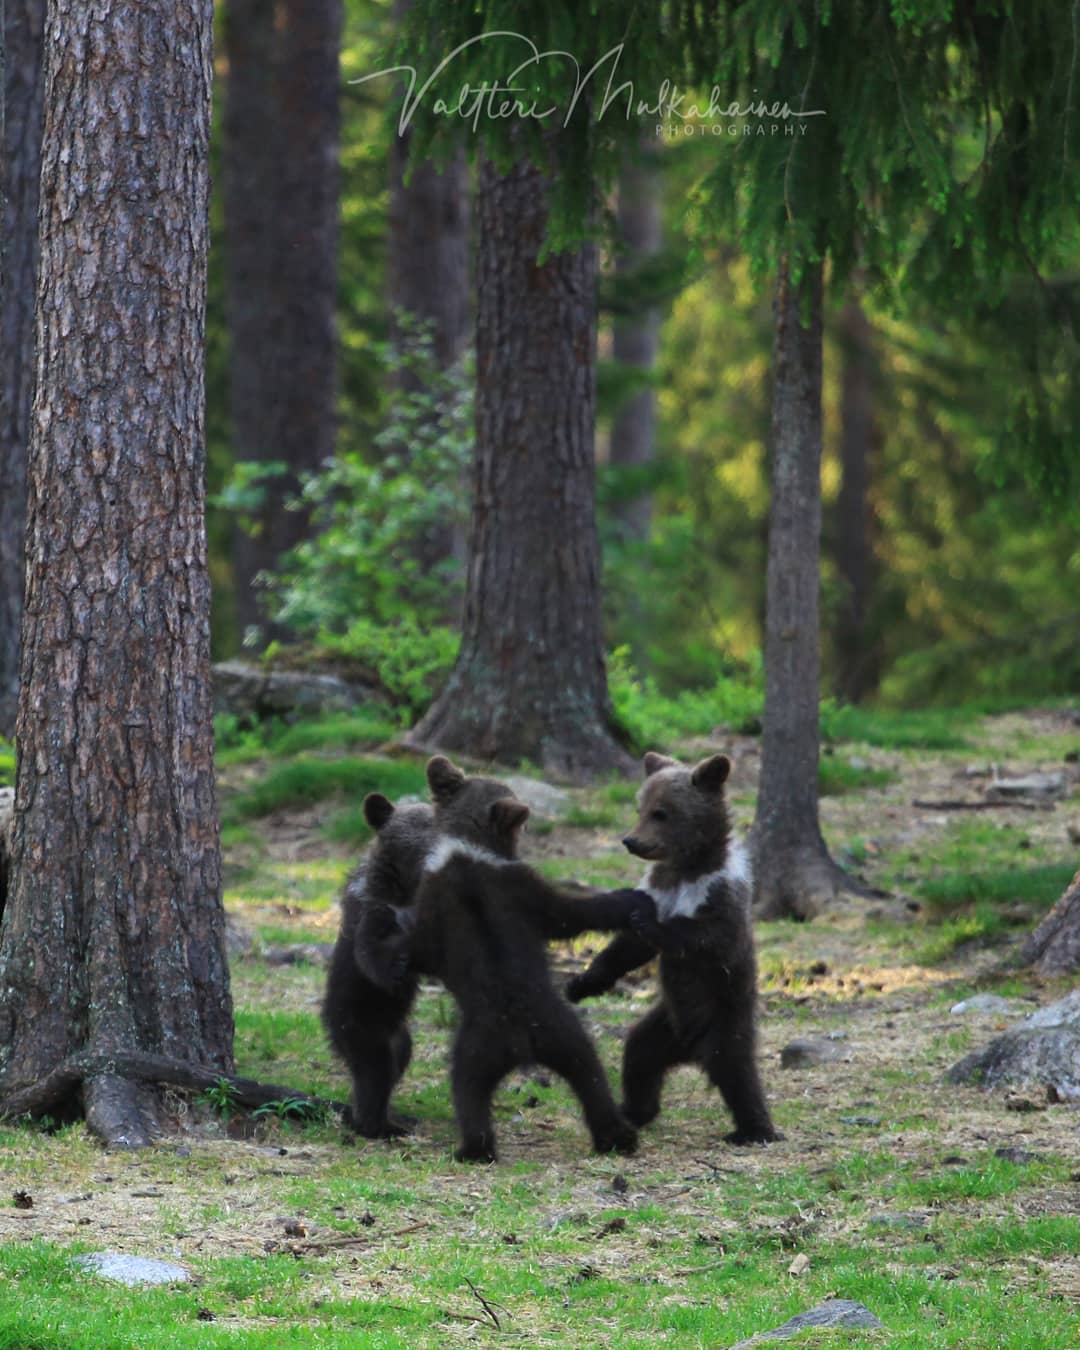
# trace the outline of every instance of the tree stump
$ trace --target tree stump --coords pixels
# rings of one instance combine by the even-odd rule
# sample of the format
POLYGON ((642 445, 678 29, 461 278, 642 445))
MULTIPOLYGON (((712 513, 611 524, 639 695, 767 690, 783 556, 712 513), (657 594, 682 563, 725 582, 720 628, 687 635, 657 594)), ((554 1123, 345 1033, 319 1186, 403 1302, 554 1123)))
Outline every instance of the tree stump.
POLYGON ((1066 891, 1035 931, 1027 940, 1022 952, 1023 961, 1033 965, 1037 973, 1046 977, 1060 976, 1080 970, 1080 871, 1078 871, 1066 891))

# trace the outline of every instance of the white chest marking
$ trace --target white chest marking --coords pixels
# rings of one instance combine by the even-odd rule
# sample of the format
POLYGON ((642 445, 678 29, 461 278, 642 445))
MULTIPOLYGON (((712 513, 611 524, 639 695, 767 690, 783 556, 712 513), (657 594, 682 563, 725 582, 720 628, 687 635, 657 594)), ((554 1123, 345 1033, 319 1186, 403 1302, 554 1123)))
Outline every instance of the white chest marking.
POLYGON ((734 841, 730 846, 724 868, 702 876, 691 882, 684 882, 673 888, 660 888, 652 884, 653 867, 649 868, 639 885, 639 889, 643 890, 653 898, 660 922, 664 922, 676 917, 693 917, 707 901, 710 889, 716 884, 722 882, 732 887, 749 888, 752 882, 752 869, 748 852, 741 841, 734 841))
POLYGON ((424 860, 423 869, 425 873, 435 873, 441 870, 455 857, 462 856, 491 865, 502 866, 509 864, 512 860, 503 858, 480 846, 453 836, 440 836, 424 860))

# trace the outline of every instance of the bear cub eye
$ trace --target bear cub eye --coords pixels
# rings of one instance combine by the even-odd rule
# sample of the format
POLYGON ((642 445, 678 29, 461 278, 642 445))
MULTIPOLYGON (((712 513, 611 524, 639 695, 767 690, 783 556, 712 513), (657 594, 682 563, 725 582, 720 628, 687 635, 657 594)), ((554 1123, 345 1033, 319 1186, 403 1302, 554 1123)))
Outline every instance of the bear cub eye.
POLYGON ((667 811, 657 808, 650 813, 650 818, 656 821, 661 822, 666 821, 668 817, 667 811))

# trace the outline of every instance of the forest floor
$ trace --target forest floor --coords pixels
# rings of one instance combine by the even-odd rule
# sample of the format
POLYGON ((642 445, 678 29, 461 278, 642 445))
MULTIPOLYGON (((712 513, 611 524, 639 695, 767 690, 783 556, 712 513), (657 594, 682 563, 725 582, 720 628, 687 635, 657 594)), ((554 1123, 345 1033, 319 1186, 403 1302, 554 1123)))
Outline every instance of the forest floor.
MULTIPOLYGON (((174 1098, 177 1132, 143 1154, 104 1154, 83 1128, 0 1127, 0 1349, 76 1350, 85 1346, 199 1345, 421 1347, 524 1339, 539 1347, 728 1346, 833 1296, 863 1301, 885 1330, 840 1332, 844 1345, 1072 1347, 1080 1341, 1080 1107, 945 1084, 943 1071, 964 1054, 1066 988, 1037 982, 1016 963, 1019 942, 1067 885, 1080 853, 1080 723, 1060 709, 958 720, 954 733, 925 735, 901 717, 826 747, 822 823, 833 854, 888 896, 849 900, 810 924, 759 924, 762 1073, 783 1140, 767 1148, 733 1149, 722 1142, 729 1123, 720 1099, 693 1069, 669 1078, 662 1113, 633 1158, 593 1157, 569 1091, 543 1074, 515 1074, 497 1094, 500 1163, 486 1168, 457 1165, 445 1067, 454 1007, 437 986, 423 989, 413 1021, 416 1052, 396 1105, 419 1120, 414 1135, 392 1144, 354 1140, 335 1121, 292 1122, 286 1103, 256 1119, 231 1115, 226 1102, 174 1098), (188 1284, 130 1289, 73 1270, 71 1254, 104 1249, 180 1262, 193 1276, 188 1284), (1049 808, 944 809, 912 802, 980 801, 993 776, 1063 772, 1067 796, 1049 808), (805 1037, 827 1041, 842 1057, 811 1068, 781 1068, 780 1048, 805 1037), (1000 996, 990 1011, 952 1011, 976 992, 1000 996)), ((329 1052, 317 1017, 326 972, 316 958, 277 965, 281 954, 314 958, 336 933, 338 892, 357 851, 357 800, 371 786, 397 796, 422 783, 422 763, 372 744, 372 728, 328 724, 269 746, 250 740, 221 753, 228 909, 237 927, 233 973, 238 1073, 344 1099, 348 1080, 329 1052)), ((635 784, 616 782, 556 797, 551 818, 535 814, 524 852, 552 878, 631 884, 641 869, 618 845, 632 819, 635 784)), ((614 1081, 627 1028, 654 998, 649 971, 582 1008, 614 1081)), ((753 738, 719 735, 671 747, 689 757, 722 747, 734 757, 731 801, 741 826, 751 820, 759 749, 753 738)), ((595 938, 553 949, 559 976, 587 959, 595 938)), ((836 1332, 809 1332, 796 1345, 833 1343, 836 1332)))

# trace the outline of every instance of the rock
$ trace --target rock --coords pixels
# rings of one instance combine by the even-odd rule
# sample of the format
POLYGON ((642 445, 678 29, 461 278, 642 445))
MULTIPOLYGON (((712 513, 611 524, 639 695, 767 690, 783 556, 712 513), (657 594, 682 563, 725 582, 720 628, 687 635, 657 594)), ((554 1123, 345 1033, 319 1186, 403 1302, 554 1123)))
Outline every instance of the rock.
POLYGON ((950 1014, 981 1013, 999 1015, 1016 1015, 1016 1011, 1011 1003, 1006 999, 998 995, 984 993, 972 996, 953 1005, 950 1009, 950 1014))
POLYGON ((845 1115, 840 1117, 841 1123, 862 1127, 876 1127, 882 1125, 882 1120, 881 1116, 856 1114, 854 1115, 845 1115))
POLYGON ((573 797, 568 791, 551 785, 542 781, 519 775, 501 778, 516 796, 538 814, 555 819, 560 819, 566 816, 573 806, 573 797))
POLYGON ((334 949, 334 943, 309 942, 266 947, 261 950, 262 959, 269 965, 285 965, 308 964, 319 966, 328 966, 334 949))
POLYGON ((252 930, 231 915, 226 915, 225 926, 225 942, 227 954, 231 961, 251 954, 255 944, 255 939, 252 930))
POLYGON ((995 1150, 995 1157, 1017 1165, 1026 1165, 1034 1161, 1037 1155, 1028 1150, 1013 1146, 1004 1146, 995 1150))
POLYGON ((1036 1112, 1045 1110, 1047 1106, 1047 1100, 1038 1101, 1026 1095, 1014 1093, 1007 1093, 1004 1102, 1005 1109, 1013 1112, 1024 1113, 1036 1112))
POLYGON ((234 660, 218 663, 213 668, 215 712, 230 713, 245 721, 261 721, 276 716, 288 718, 303 714, 351 710, 361 704, 378 699, 374 688, 351 684, 335 676, 311 672, 282 670, 234 660))
POLYGON ((956 1083, 976 1082, 990 1091, 1003 1086, 1027 1085, 1053 1091, 1056 1101, 1080 1101, 1080 989, 1075 989, 1059 1001, 1040 1009, 990 1042, 987 1046, 964 1057, 947 1071, 947 1080, 956 1083))
POLYGON ((73 1263, 85 1271, 132 1286, 187 1282, 191 1278, 186 1269, 173 1263, 146 1258, 129 1256, 109 1251, 90 1253, 74 1257, 73 1263))
POLYGON ((831 1040, 797 1039, 790 1042, 780 1050, 780 1067, 788 1069, 800 1069, 833 1062, 847 1061, 851 1059, 851 1051, 831 1040))
POLYGON ((740 1350, 764 1341, 790 1338, 809 1328, 831 1327, 882 1328, 884 1324, 864 1305, 858 1302, 844 1299, 829 1299, 807 1312, 798 1314, 780 1326, 757 1334, 730 1347, 729 1350, 740 1350))
POLYGON ((999 801, 1015 800, 1046 801, 1064 798, 1067 792, 1067 777, 1062 771, 1052 773, 1034 773, 1011 779, 997 779, 986 788, 986 796, 988 800, 999 801))

